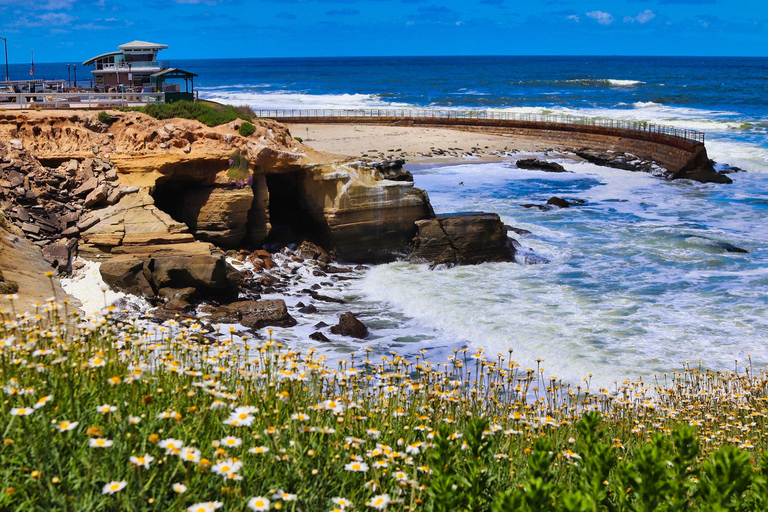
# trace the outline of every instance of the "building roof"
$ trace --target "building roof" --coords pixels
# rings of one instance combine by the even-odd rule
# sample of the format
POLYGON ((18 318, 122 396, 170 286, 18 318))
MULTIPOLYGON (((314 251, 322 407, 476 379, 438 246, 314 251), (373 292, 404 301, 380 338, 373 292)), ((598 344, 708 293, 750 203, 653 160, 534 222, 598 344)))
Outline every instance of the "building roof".
POLYGON ((122 52, 118 51, 116 52, 110 52, 99 55, 92 58, 84 62, 83 63, 84 66, 92 64, 97 60, 106 57, 116 55, 122 55, 122 52))
POLYGON ((170 78, 186 78, 197 77, 198 75, 193 73, 176 68, 167 68, 151 75, 153 77, 161 77, 165 79, 170 78))
POLYGON ((166 49, 169 47, 167 45, 163 44, 152 43, 143 41, 136 40, 131 42, 123 44, 118 47, 121 50, 157 50, 166 49))

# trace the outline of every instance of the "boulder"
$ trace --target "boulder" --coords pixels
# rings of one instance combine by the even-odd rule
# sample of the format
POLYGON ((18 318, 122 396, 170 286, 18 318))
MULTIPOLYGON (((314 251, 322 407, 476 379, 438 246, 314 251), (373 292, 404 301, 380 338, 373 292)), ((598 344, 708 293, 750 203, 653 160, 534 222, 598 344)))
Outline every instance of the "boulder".
POLYGON ((507 235, 507 229, 497 214, 487 213, 465 213, 463 214, 441 215, 434 219, 416 221, 417 233, 413 241, 413 248, 411 252, 411 262, 427 261, 436 264, 476 264, 486 262, 514 261, 514 249, 507 235))
POLYGON ((531 159, 521 159, 516 161, 516 166, 521 169, 539 170, 547 172, 555 172, 559 173, 563 172, 567 172, 563 166, 554 162, 549 162, 533 158, 531 159))
POLYGON ((135 295, 151 297, 155 297, 155 293, 147 278, 149 271, 145 266, 145 262, 135 256, 129 255, 121 255, 112 258, 102 263, 99 269, 103 280, 110 288, 135 295))
POLYGON ((296 320, 291 317, 283 300, 278 298, 273 300, 245 301, 237 301, 220 307, 212 313, 208 320, 214 323, 238 323, 248 328, 259 329, 268 326, 291 327, 296 325, 296 320))
POLYGON ((324 342, 330 342, 330 341, 322 332, 318 331, 316 331, 309 335, 309 338, 315 341, 324 342))
POLYGON ((77 242, 73 241, 70 243, 66 243, 58 242, 44 246, 42 250, 43 258, 60 272, 67 272, 69 269, 76 252, 77 242))
POLYGON ((561 208, 569 208, 572 204, 566 200, 563 199, 556 196, 554 196, 547 201, 547 205, 550 205, 555 206, 561 208))
POLYGON ((338 324, 331 327, 331 333, 341 335, 363 339, 368 335, 368 329, 353 313, 347 312, 340 316, 338 324))

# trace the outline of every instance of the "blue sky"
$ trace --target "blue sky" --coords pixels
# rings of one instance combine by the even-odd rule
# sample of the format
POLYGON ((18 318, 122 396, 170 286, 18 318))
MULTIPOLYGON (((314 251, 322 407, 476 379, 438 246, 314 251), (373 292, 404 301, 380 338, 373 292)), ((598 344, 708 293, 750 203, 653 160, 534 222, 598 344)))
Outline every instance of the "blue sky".
POLYGON ((116 49, 117 45, 137 39, 170 45, 161 55, 162 59, 250 57, 418 55, 697 55, 768 56, 768 2, 762 0, 298 0, 0 0, 0 37, 7 37, 10 63, 26 63, 33 48, 36 62, 82 61, 97 54, 116 49))

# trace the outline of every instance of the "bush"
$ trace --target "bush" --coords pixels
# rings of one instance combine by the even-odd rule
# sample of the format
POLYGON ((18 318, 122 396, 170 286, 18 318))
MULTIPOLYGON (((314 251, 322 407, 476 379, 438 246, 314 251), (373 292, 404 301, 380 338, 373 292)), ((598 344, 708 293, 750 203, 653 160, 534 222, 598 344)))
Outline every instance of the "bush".
POLYGON ((111 115, 104 111, 102 111, 98 113, 98 120, 102 123, 106 124, 110 123, 112 119, 111 115))
POLYGON ((253 119, 254 113, 249 107, 237 107, 229 105, 215 105, 199 102, 180 101, 170 104, 150 104, 143 107, 136 107, 129 110, 142 112, 157 119, 169 119, 174 118, 195 119, 211 127, 231 122, 238 118, 247 121, 253 119))
POLYGON ((230 156, 229 162, 230 166, 226 176, 235 181, 239 188, 242 188, 251 177, 248 160, 247 160, 245 152, 240 150, 235 150, 230 156))
POLYGON ((294 137, 295 140, 301 143, 303 143, 303 139, 302 138, 297 136, 298 137, 294 137))
POLYGON ((247 137, 253 134, 256 130, 255 126, 249 122, 245 121, 241 125, 239 129, 239 134, 242 136, 247 137))
POLYGON ((12 294, 17 292, 20 286, 15 282, 10 281, 0 282, 0 294, 12 294))

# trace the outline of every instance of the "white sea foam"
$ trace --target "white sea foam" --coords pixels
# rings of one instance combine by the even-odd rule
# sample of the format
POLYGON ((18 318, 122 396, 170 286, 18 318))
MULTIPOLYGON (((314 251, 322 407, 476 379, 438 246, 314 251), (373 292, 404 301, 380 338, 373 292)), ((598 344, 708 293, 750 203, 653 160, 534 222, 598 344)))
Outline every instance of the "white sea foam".
POLYGON ((143 299, 110 289, 103 281, 100 272, 101 263, 77 258, 77 262, 82 263, 83 267, 76 271, 72 277, 62 279, 61 284, 65 291, 75 297, 81 302, 83 311, 87 315, 96 313, 120 299, 128 299, 134 302, 141 302, 141 309, 145 310, 149 309, 149 305, 143 299))
POLYGON ((248 106, 256 110, 311 109, 371 109, 410 108, 408 104, 384 101, 379 96, 371 94, 326 94, 320 95, 286 91, 260 92, 246 92, 239 90, 208 90, 201 93, 201 98, 228 104, 248 106))
POLYGON ((433 329, 438 338, 457 345, 483 349, 491 356, 514 348, 513 358, 525 367, 535 367, 535 358, 542 358, 546 373, 577 382, 591 374, 604 385, 620 379, 675 369, 693 357, 714 368, 725 369, 750 354, 762 364, 768 361, 768 351, 760 333, 768 327, 768 305, 760 292, 768 283, 768 275, 763 271, 768 235, 761 229, 762 215, 748 204, 750 197, 759 198, 765 191, 765 184, 758 185, 757 175, 728 187, 688 182, 667 182, 650 176, 547 156, 563 164, 570 173, 554 175, 497 164, 464 165, 415 171, 416 186, 427 189, 437 212, 482 208, 501 213, 503 222, 531 230, 534 236, 520 239, 521 244, 553 260, 549 265, 489 264, 431 271, 427 267, 398 263, 373 268, 362 284, 366 296, 418 320, 422 330, 433 329), (544 212, 519 208, 521 202, 541 202, 552 194, 585 201, 584 206, 544 212), (749 249, 749 255, 718 251, 718 240, 749 249), (710 243, 690 243, 698 238, 710 243))
POLYGON ((624 79, 573 79, 571 80, 566 80, 565 83, 578 83, 588 85, 608 85, 609 87, 620 88, 630 88, 645 84, 646 82, 638 80, 624 79))

